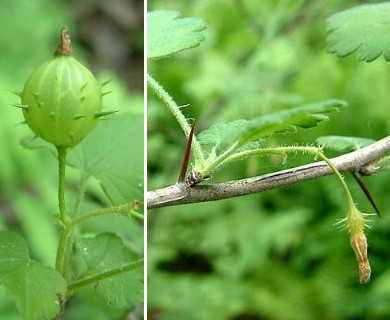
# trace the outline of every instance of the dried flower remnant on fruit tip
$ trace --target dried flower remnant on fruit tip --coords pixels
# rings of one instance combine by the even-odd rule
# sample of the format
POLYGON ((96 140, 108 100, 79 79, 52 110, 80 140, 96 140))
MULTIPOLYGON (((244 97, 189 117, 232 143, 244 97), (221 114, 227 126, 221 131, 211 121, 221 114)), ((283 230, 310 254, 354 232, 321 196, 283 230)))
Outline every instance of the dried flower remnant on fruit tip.
POLYGON ((58 46, 55 52, 55 56, 62 55, 71 55, 73 54, 73 50, 71 40, 68 29, 65 25, 61 32, 60 39, 58 46))

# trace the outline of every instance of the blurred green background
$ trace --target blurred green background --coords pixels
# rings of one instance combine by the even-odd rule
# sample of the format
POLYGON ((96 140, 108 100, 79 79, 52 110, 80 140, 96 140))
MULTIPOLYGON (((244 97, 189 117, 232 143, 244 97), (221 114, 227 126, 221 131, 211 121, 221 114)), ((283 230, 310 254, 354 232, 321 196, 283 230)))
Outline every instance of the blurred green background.
MULTIPOLYGON (((338 181, 331 176, 270 191, 234 199, 152 210, 148 214, 148 319, 300 319, 390 319, 390 204, 388 195, 389 173, 383 173, 379 176, 363 178, 383 214, 382 218, 373 217, 372 227, 367 232, 372 273, 372 280, 366 285, 358 284, 358 267, 346 232, 338 230, 334 224, 346 214, 346 205, 338 181)), ((330 98, 346 99, 350 106, 317 127, 289 136, 278 136, 269 141, 269 145, 312 144, 317 137, 325 135, 341 135, 380 139, 390 133, 390 65, 382 57, 371 63, 356 62, 356 55, 342 59, 326 53, 325 19, 332 14, 357 5, 379 1, 219 0, 177 1, 148 0, 148 10, 162 9, 177 10, 184 15, 204 19, 209 26, 205 31, 206 41, 198 47, 165 59, 148 61, 148 70, 167 90, 179 105, 190 104, 182 110, 188 118, 196 118, 198 132, 214 123, 242 118, 247 119, 273 111, 330 98)), ((183 134, 167 109, 149 89, 148 96, 148 190, 176 183, 185 145, 183 134)), ((215 174, 211 182, 224 181, 258 175, 313 161, 310 156, 291 156, 285 165, 277 158, 255 158, 232 165, 215 174)), ((362 212, 374 212, 357 185, 347 172, 345 178, 362 212)))
MULTIPOLYGON (((125 0, 106 1, 96 0, 69 1, 61 0, 0 0, 0 19, 1 23, 0 40, 0 106, 1 110, 0 127, 0 229, 20 232, 27 240, 32 257, 51 266, 54 266, 58 235, 53 216, 57 213, 57 160, 46 150, 26 150, 19 144, 22 138, 32 133, 27 126, 16 125, 23 121, 22 111, 9 105, 18 102, 20 98, 8 91, 21 91, 25 80, 38 65, 52 58, 58 42, 61 28, 66 24, 69 28, 76 57, 93 71, 101 82, 110 79, 114 81, 107 87, 114 92, 104 100, 105 106, 115 110, 128 108, 139 114, 143 112, 143 18, 144 4, 142 0, 129 1, 125 0)), ((113 310, 105 307, 95 298, 92 292, 84 290, 68 303, 63 319, 123 319, 126 315, 131 316, 142 314, 142 306, 137 306, 135 310, 113 310)), ((136 222, 126 222, 124 217, 96 219, 83 226, 82 232, 90 234, 107 231, 130 235, 127 240, 133 244, 133 249, 142 253, 143 247, 143 226, 136 222)), ((107 200, 96 181, 92 181, 87 193, 87 199, 83 211, 107 205, 107 200)), ((20 319, 14 303, 1 286, 0 291, 0 319, 20 319)), ((71 195, 67 198, 72 205, 79 178, 78 172, 69 167, 67 185, 71 195)))

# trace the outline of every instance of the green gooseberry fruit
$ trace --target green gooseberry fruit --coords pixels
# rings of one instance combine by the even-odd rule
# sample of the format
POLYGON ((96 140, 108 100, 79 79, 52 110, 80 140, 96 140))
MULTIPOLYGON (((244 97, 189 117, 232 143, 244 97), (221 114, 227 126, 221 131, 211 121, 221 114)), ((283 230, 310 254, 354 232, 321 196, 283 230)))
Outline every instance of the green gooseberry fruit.
POLYGON ((60 43, 53 59, 37 67, 25 83, 21 96, 21 105, 26 122, 36 135, 58 147, 72 148, 76 145, 93 129, 100 117, 107 114, 101 111, 102 105, 101 87, 91 72, 74 58, 68 30, 64 28, 61 34, 60 43))

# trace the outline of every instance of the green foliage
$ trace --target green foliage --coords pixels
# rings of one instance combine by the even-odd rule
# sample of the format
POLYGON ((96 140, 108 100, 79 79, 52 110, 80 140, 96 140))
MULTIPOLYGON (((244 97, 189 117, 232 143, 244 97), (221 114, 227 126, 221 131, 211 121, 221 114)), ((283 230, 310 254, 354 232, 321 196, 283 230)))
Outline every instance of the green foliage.
POLYGON ((30 259, 26 242, 22 237, 15 233, 2 231, 0 234, 0 248, 4 248, 7 250, 0 250, 0 283, 4 285, 11 297, 15 300, 24 319, 34 320, 45 319, 50 319, 56 316, 60 309, 60 304, 66 293, 66 282, 57 271, 30 259))
POLYGON ((143 126, 143 115, 135 113, 129 112, 123 112, 119 117, 111 116, 109 121, 104 121, 98 124, 98 126, 69 156, 68 163, 82 172, 82 174, 94 176, 100 183, 102 187, 112 204, 119 205, 135 199, 142 199, 143 189, 143 140, 135 137, 139 136, 143 126))
MULTIPOLYGON (((148 316, 163 319, 185 318, 190 319, 318 319, 318 314, 323 319, 382 319, 390 317, 388 234, 390 223, 388 195, 388 172, 364 180, 383 215, 382 219, 373 218, 372 228, 367 234, 369 244, 368 251, 373 271, 371 282, 362 286, 357 283, 356 259, 350 248, 348 234, 338 231, 334 224, 345 215, 346 207, 334 176, 323 178, 240 198, 153 210, 148 213, 148 316)), ((178 103, 186 117, 197 119, 197 133, 216 124, 227 123, 240 119, 252 119, 313 101, 322 101, 335 97, 347 101, 349 106, 312 130, 299 130, 295 135, 274 135, 261 144, 263 148, 287 145, 311 145, 320 136, 338 135, 347 137, 352 136, 376 140, 388 135, 390 124, 388 120, 388 87, 390 75, 384 58, 368 64, 360 64, 352 58, 341 59, 326 53, 324 23, 329 16, 362 3, 354 0, 339 2, 271 1, 256 0, 230 1, 202 0, 194 2, 185 1, 171 3, 169 9, 179 10, 184 16, 204 19, 208 25, 206 40, 198 49, 148 63, 148 69, 178 103)), ((151 91, 148 96, 148 189, 154 189, 176 182, 185 146, 183 132, 151 91)), ((284 159, 277 157, 253 157, 230 166, 213 177, 213 181, 224 181, 260 175, 313 161, 313 157, 300 156, 284 159)), ((364 212, 372 212, 371 207, 355 182, 346 173, 345 180, 353 190, 354 197, 364 212)), ((166 1, 150 0, 148 9, 167 8, 166 1)))
MULTIPOLYGON (((0 147, 3 153, 0 160, 0 230, 15 231, 26 239, 18 238, 18 248, 9 253, 18 255, 19 266, 11 265, 15 272, 8 273, 6 278, 1 277, 0 298, 0 316, 5 319, 21 319, 21 312, 27 319, 53 319, 59 310, 60 298, 66 301, 67 287, 71 281, 65 281, 54 269, 59 238, 57 191, 58 185, 58 164, 54 156, 56 150, 40 139, 31 140, 31 131, 28 126, 16 125, 24 120, 22 113, 9 105, 18 103, 18 98, 8 91, 21 91, 25 80, 35 67, 51 57, 57 43, 60 27, 68 25, 72 36, 78 34, 69 4, 62 1, 6 1, 1 4, 8 9, 0 11, 0 18, 7 29, 7 33, 1 33, 0 38, 3 48, 0 53, 3 68, 0 77, 0 86, 3 90, 0 99, 2 114, 0 121, 0 147), (26 242, 30 250, 27 255, 26 242), (30 148, 38 149, 32 152, 30 148)), ((71 215, 78 212, 80 218, 113 205, 118 206, 143 198, 143 93, 129 92, 126 85, 117 79, 103 88, 113 92, 103 96, 104 109, 121 110, 116 114, 108 117, 109 121, 101 121, 90 136, 69 154, 66 184, 66 205, 71 215), (79 188, 84 189, 84 201, 78 206, 79 188)), ((119 295, 120 290, 110 291, 111 287, 103 288, 97 293, 92 288, 87 298, 81 288, 67 301, 63 318, 68 320, 88 318, 110 320, 122 319, 142 296, 142 285, 132 287, 136 290, 119 295), (103 302, 119 301, 115 309, 105 306, 103 302), (98 301, 97 295, 105 299, 98 301)), ((100 233, 110 232, 117 235, 132 254, 133 261, 138 261, 143 255, 143 225, 135 219, 129 219, 130 210, 119 210, 118 214, 114 210, 109 214, 84 221, 78 226, 75 237, 99 237, 100 233)), ((124 273, 122 281, 130 279, 133 284, 143 280, 142 265, 135 269, 124 273)), ((77 282, 77 271, 86 266, 82 259, 75 259, 71 267, 71 280, 77 282)), ((83 49, 77 44, 77 37, 72 37, 77 57, 86 65, 90 65, 83 57, 83 49)), ((103 71, 98 77, 99 82, 118 77, 111 71, 103 71)), ((2 262, 0 267, 9 269, 10 265, 2 262)), ((8 251, 0 250, 2 254, 8 251)))
MULTIPOLYGON (((209 130, 202 131, 200 135, 201 142, 214 145, 210 154, 206 161, 200 163, 196 157, 193 169, 197 176, 195 181, 189 183, 197 183, 206 178, 212 176, 213 172, 230 162, 247 158, 254 155, 278 154, 286 158, 288 151, 282 148, 274 149, 264 148, 264 140, 271 137, 275 134, 288 133, 296 133, 299 127, 307 129, 316 126, 318 123, 329 119, 328 113, 340 110, 338 108, 347 104, 343 101, 333 99, 288 110, 284 110, 269 114, 250 120, 237 120, 229 123, 212 126, 209 130)), ((318 150, 312 150, 308 152, 318 152, 318 150)), ((304 153, 307 151, 300 150, 304 153)), ((290 151, 297 152, 298 150, 290 151)))
MULTIPOLYGON (((135 261, 139 257, 133 251, 127 248, 119 237, 113 234, 99 234, 94 238, 82 238, 76 243, 77 248, 84 259, 87 267, 80 277, 81 280, 88 275, 95 274, 125 265, 135 261)), ((98 297, 106 304, 114 308, 123 308, 129 305, 135 305, 143 301, 143 273, 142 268, 117 275, 100 281, 98 286, 94 288, 98 297)))
POLYGON ((148 38, 147 50, 148 58, 160 58, 190 48, 197 46, 204 40, 204 36, 200 31, 204 30, 206 26, 205 22, 200 19, 194 18, 184 18, 180 17, 180 13, 176 11, 169 11, 160 10, 149 12, 147 16, 148 38))
POLYGON ((323 136, 325 137, 320 137, 316 139, 316 143, 320 146, 334 151, 340 152, 344 152, 344 153, 360 149, 376 141, 375 140, 366 138, 353 137, 337 136, 323 136))
POLYGON ((363 5, 349 9, 333 15, 327 20, 328 44, 327 50, 331 53, 335 53, 342 57, 349 55, 356 51, 358 52, 357 59, 369 62, 377 59, 382 53, 386 61, 390 61, 390 40, 389 36, 390 30, 390 3, 384 3, 363 5))
POLYGON ((339 110, 339 107, 345 106, 345 102, 338 100, 329 100, 323 102, 315 103, 300 107, 287 110, 278 111, 274 113, 267 114, 251 120, 236 120, 232 122, 213 125, 208 129, 201 132, 199 138, 203 144, 212 144, 220 152, 225 148, 234 144, 240 147, 252 141, 261 140, 269 138, 275 134, 288 133, 295 133, 299 127, 304 128, 310 128, 315 126, 320 122, 328 120, 329 118, 328 114, 339 110))

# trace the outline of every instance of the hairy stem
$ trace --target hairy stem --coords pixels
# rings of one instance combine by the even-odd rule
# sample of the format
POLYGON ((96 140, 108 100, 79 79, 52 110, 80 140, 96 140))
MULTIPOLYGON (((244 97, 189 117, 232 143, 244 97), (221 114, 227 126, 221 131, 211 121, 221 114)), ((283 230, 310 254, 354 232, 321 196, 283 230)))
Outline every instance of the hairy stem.
MULTIPOLYGON (((354 203, 351 194, 343 178, 338 170, 334 165, 319 149, 315 147, 303 146, 287 146, 285 147, 267 148, 263 149, 253 150, 244 151, 239 154, 237 159, 233 156, 229 157, 225 157, 225 162, 229 162, 235 160, 249 157, 255 155, 275 154, 279 154, 294 153, 299 152, 311 154, 322 159, 322 160, 326 162, 338 179, 341 185, 347 201, 350 208, 354 203)), ((219 166, 223 165, 223 162, 219 162, 218 165, 219 166)))
POLYGON ((76 219, 73 220, 70 224, 71 227, 74 227, 81 223, 93 218, 100 216, 109 214, 114 213, 121 213, 121 214, 125 213, 132 217, 142 220, 144 219, 143 215, 133 210, 134 206, 134 202, 114 207, 111 207, 98 210, 81 216, 76 219))
POLYGON ((71 256, 72 247, 73 241, 73 233, 72 228, 69 224, 63 229, 61 230, 58 248, 57 251, 56 266, 56 270, 62 275, 64 279, 68 279, 69 264, 69 260, 71 256))
POLYGON ((220 168, 222 163, 231 156, 233 152, 237 149, 237 144, 233 144, 212 162, 204 167, 204 169, 199 168, 196 166, 195 170, 202 172, 202 176, 208 176, 220 168))
MULTIPOLYGON (((172 98, 156 80, 152 76, 148 74, 147 77, 147 83, 153 90, 156 94, 166 105, 176 119, 180 126, 184 132, 187 139, 189 138, 191 127, 179 107, 172 98)), ((203 168, 205 160, 203 151, 201 145, 194 134, 192 141, 192 149, 197 166, 203 168)))
POLYGON ((213 174, 212 173, 233 162, 241 160, 254 156, 261 156, 274 154, 277 155, 285 156, 286 152, 281 148, 265 148, 253 150, 248 150, 240 152, 232 153, 237 149, 236 145, 233 145, 222 154, 216 158, 214 162, 206 167, 204 172, 201 173, 205 176, 213 174))
POLYGON ((73 291, 77 289, 102 280, 127 272, 132 271, 138 268, 140 268, 144 266, 144 259, 141 259, 134 262, 131 262, 115 268, 93 275, 77 280, 69 285, 68 288, 69 291, 73 291))
POLYGON ((351 208, 355 206, 353 199, 348 187, 339 171, 335 165, 333 164, 331 160, 327 158, 324 154, 317 149, 315 148, 311 151, 309 149, 309 147, 307 148, 304 147, 302 151, 308 150, 309 152, 312 152, 320 158, 326 162, 338 179, 341 185, 346 199, 348 203, 349 208, 351 208))
POLYGON ((134 210, 134 203, 132 202, 130 203, 115 207, 111 207, 99 210, 83 215, 72 220, 61 230, 56 262, 56 270, 66 279, 68 279, 70 262, 72 252, 73 244, 73 237, 75 228, 81 223, 93 218, 104 215, 115 213, 124 213, 130 216, 138 219, 143 220, 143 216, 134 210))
POLYGON ((82 199, 84 195, 89 175, 83 174, 80 180, 79 188, 71 222, 65 226, 61 233, 60 240, 62 239, 61 246, 61 254, 60 258, 59 267, 64 278, 67 279, 69 273, 69 269, 72 252, 73 248, 74 236, 74 228, 72 223, 74 219, 78 217, 80 212, 82 199))
POLYGON ((66 159, 68 148, 61 147, 57 147, 58 157, 59 178, 58 193, 58 199, 60 214, 60 221, 63 228, 60 233, 60 237, 57 251, 56 264, 56 270, 67 280, 66 259, 69 254, 69 234, 68 227, 70 220, 66 209, 65 194, 65 177, 66 159))

